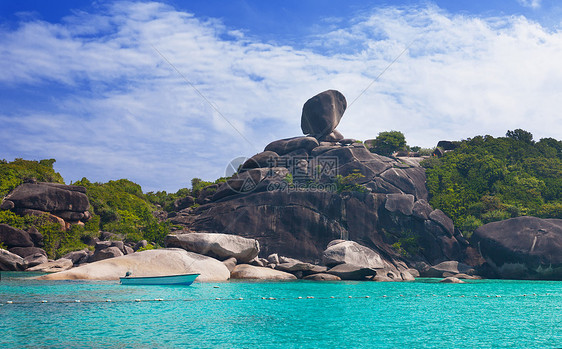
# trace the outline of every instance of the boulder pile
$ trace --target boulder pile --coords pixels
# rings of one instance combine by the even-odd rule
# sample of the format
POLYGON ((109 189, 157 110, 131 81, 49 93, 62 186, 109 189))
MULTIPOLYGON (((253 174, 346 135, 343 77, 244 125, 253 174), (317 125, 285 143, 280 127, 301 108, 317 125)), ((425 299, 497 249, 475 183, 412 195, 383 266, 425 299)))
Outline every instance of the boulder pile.
POLYGON ((54 183, 47 183, 40 182, 36 183, 25 183, 17 187, 5 197, 0 206, 0 209, 6 210, 10 210, 21 215, 34 215, 38 216, 47 214, 53 222, 59 222, 63 229, 67 229, 71 224, 81 224, 91 218, 89 211, 89 203, 85 188, 81 186, 77 186, 54 183))
POLYGON ((404 262, 406 256, 413 261, 422 261, 431 265, 447 260, 464 260, 467 243, 461 233, 454 229, 452 220, 439 210, 435 210, 428 204, 425 171, 417 161, 404 161, 372 153, 360 142, 345 138, 335 129, 343 116, 346 106, 345 97, 337 91, 329 90, 314 96, 304 104, 301 120, 301 126, 304 136, 278 140, 267 145, 264 150, 247 160, 235 175, 219 186, 215 185, 199 207, 181 210, 169 218, 175 224, 182 224, 188 231, 230 234, 258 240, 263 256, 276 253, 308 262, 318 264, 325 248, 332 240, 342 239, 354 241, 367 247, 389 260, 404 262))
MULTIPOLYGON (((9 210, 22 216, 29 215, 47 217, 51 222, 59 224, 64 231, 74 224, 82 225, 91 218, 89 201, 84 187, 54 183, 33 182, 19 185, 3 199, 0 205, 0 210, 9 210)), ((43 236, 34 228, 23 230, 4 224, 0 224, 0 243, 8 248, 0 254, 0 270, 9 270, 18 271, 30 268, 37 268, 37 270, 55 270, 51 265, 53 261, 48 261, 47 254, 43 249, 43 236)), ((63 260, 59 265, 65 265, 63 260)))

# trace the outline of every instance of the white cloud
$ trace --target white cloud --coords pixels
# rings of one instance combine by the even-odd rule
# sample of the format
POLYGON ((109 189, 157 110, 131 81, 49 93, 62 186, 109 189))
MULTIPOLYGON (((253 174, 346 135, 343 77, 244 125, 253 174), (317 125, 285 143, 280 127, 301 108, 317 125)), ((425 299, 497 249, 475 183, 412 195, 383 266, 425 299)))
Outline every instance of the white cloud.
POLYGON ((532 8, 533 9, 537 9, 541 7, 541 0, 517 0, 520 5, 526 7, 532 8))
MULTIPOLYGON (((15 30, 0 32, 0 89, 37 90, 40 95, 52 95, 39 105, 23 104, 12 110, 0 110, 0 141, 6 145, 4 157, 57 158, 56 165, 67 181, 80 179, 83 175, 94 181, 128 178, 143 185, 144 190, 175 190, 187 186, 192 177, 211 179, 221 176, 229 161, 239 156, 251 156, 273 140, 300 134, 300 114, 303 103, 316 93, 332 88, 342 91, 351 103, 413 39, 413 44, 402 57, 349 108, 338 129, 347 136, 359 139, 374 138, 381 130, 402 130, 410 144, 432 147, 441 139, 460 139, 482 134, 501 136, 509 129, 524 128, 539 137, 561 138, 562 126, 558 113, 562 106, 559 89, 562 79, 558 64, 562 59, 562 33, 549 31, 523 17, 480 18, 452 15, 435 7, 381 8, 364 17, 354 19, 351 26, 337 28, 312 38, 303 38, 300 48, 261 42, 256 37, 248 38, 237 28, 226 28, 219 20, 203 20, 160 3, 115 3, 97 15, 77 13, 58 25, 30 19, 15 30), (253 144, 248 143, 159 56, 154 45, 253 144)), ((329 29, 339 22, 332 20, 329 29)))

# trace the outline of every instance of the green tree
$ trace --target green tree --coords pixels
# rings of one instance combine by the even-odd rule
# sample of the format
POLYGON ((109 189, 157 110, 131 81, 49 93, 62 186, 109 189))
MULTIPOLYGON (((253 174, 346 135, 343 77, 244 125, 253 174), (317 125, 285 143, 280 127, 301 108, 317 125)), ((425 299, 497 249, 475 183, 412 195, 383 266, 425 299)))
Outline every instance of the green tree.
POLYGON ((529 132, 521 129, 516 129, 512 131, 508 130, 506 134, 506 137, 514 139, 514 140, 523 142, 528 143, 532 143, 533 141, 533 137, 532 133, 529 132))
MULTIPOLYGON (((112 232, 121 235, 125 240, 133 242, 145 239, 158 244, 163 244, 163 239, 169 231, 169 224, 164 222, 159 222, 153 214, 157 209, 148 199, 139 185, 126 179, 122 179, 105 183, 93 183, 84 177, 83 179, 73 184, 86 187, 92 210, 94 214, 92 220, 99 222, 98 230, 102 230, 112 232)), ((91 230, 95 227, 89 227, 91 230)))
POLYGON ((403 133, 399 131, 387 131, 383 132, 380 132, 374 140, 366 142, 366 147, 372 152, 380 155, 387 156, 393 155, 392 154, 397 151, 406 150, 406 142, 405 137, 403 133))

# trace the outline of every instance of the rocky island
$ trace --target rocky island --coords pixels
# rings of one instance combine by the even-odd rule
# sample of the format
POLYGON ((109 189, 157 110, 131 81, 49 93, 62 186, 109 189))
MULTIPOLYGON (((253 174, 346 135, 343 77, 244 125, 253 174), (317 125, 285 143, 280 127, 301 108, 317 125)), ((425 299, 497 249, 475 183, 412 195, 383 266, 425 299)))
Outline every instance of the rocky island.
MULTIPOLYGON (((430 205, 425 170, 420 164, 424 157, 397 154, 385 156, 371 152, 371 141, 361 142, 344 136, 336 129, 346 110, 346 99, 339 91, 328 90, 311 98, 304 104, 301 117, 302 136, 274 141, 242 164, 237 173, 224 181, 206 186, 195 195, 187 195, 176 200, 173 211, 156 213, 160 220, 171 224, 163 242, 164 248, 147 250, 148 241, 122 241, 117 234, 102 231, 87 242, 93 248, 70 252, 56 260, 49 260, 43 246, 43 236, 35 229, 19 229, 8 224, 0 224, 0 270, 24 270, 50 272, 39 278, 49 280, 74 279, 116 280, 130 270, 138 277, 193 272, 201 273, 200 281, 222 281, 230 279, 273 279, 408 281, 420 276, 444 278, 444 282, 460 282, 464 278, 562 279, 562 219, 544 219, 522 216, 480 226, 468 240, 443 211, 430 205)), ((87 189, 81 186, 42 182, 28 182, 18 186, 3 198, 0 209, 19 215, 41 217, 67 231, 76 225, 83 226, 92 218, 87 189)), ((433 156, 443 155, 449 145, 442 143, 433 156)))

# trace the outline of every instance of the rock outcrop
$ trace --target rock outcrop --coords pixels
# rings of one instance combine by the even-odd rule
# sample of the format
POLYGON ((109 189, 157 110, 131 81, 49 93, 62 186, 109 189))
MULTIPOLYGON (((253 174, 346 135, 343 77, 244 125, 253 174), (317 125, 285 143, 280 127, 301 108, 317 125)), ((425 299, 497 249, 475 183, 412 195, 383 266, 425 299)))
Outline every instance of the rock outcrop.
POLYGON ((392 260, 388 260, 372 249, 361 245, 353 241, 335 240, 328 244, 327 248, 323 253, 323 260, 326 265, 332 268, 327 272, 343 279, 350 280, 361 280, 366 278, 373 279, 377 281, 408 281, 413 279, 409 272, 403 263, 397 262, 392 260))
POLYGON ((2 202, 0 209, 8 209, 22 215, 40 215, 45 214, 49 215, 54 222, 60 222, 63 228, 67 228, 67 223, 71 224, 88 221, 92 216, 88 211, 89 207, 89 203, 85 188, 80 186, 68 185, 53 183, 36 182, 38 183, 25 183, 20 185, 7 195, 2 202))
POLYGON ((432 265, 447 260, 464 260, 466 248, 456 239, 461 237, 455 230, 451 220, 439 210, 434 210, 428 203, 425 172, 418 161, 406 162, 372 153, 361 143, 346 139, 335 130, 345 110, 345 99, 338 91, 326 91, 310 99, 303 108, 302 121, 304 136, 275 141, 266 146, 264 152, 256 154, 242 165, 239 172, 218 187, 208 203, 176 213, 169 219, 175 224, 181 224, 191 231, 238 235, 259 241, 262 257, 277 253, 317 265, 322 258, 322 253, 330 241, 338 239, 350 240, 372 249, 389 261, 422 261, 432 265))
POLYGON ((50 273, 55 273, 65 271, 70 269, 74 266, 72 260, 64 258, 61 258, 54 261, 49 261, 26 269, 26 271, 30 271, 50 273))
POLYGON ((72 261, 74 266, 76 266, 80 264, 87 263, 90 257, 90 251, 87 249, 83 249, 85 250, 74 251, 67 254, 62 257, 72 261))
POLYGON ((26 268, 26 264, 23 258, 20 256, 3 249, 0 249, 0 271, 21 271, 26 268))
MULTIPOLYGON (((338 91, 334 90, 327 90, 311 98, 304 104, 301 119, 301 126, 302 132, 306 135, 310 135, 318 139, 320 139, 331 134, 335 129, 339 123, 347 106, 346 98, 338 91)), ((338 138, 336 133, 335 138, 338 138)))
POLYGON ((421 274, 421 276, 426 277, 441 278, 458 274, 474 274, 475 270, 470 266, 463 263, 459 263, 458 261, 445 261, 431 267, 427 270, 424 270, 421 274))
POLYGON ((316 274, 313 274, 303 277, 304 280, 319 281, 339 281, 342 279, 341 278, 335 275, 326 273, 320 273, 316 274))
POLYGON ((173 247, 182 248, 186 250, 224 260, 232 257, 241 263, 247 263, 257 257, 260 250, 258 241, 254 239, 250 239, 235 235, 212 233, 185 233, 183 234, 175 234, 166 236, 164 244, 168 247, 173 247))
POLYGON ((562 280, 562 219, 544 219, 524 216, 487 224, 477 229, 471 237, 471 244, 477 248, 486 261, 500 278, 517 279, 541 279, 562 280))
POLYGON ((33 247, 34 245, 29 234, 25 231, 10 226, 6 224, 0 224, 0 242, 4 243, 8 248, 19 247, 33 247))
POLYGON ((269 280, 293 280, 297 279, 294 275, 290 273, 272 269, 270 268, 254 266, 246 264, 238 264, 233 270, 231 274, 231 279, 246 279, 269 280))
POLYGON ((327 248, 323 253, 323 261, 326 266, 334 266, 340 264, 351 264, 368 268, 381 269, 385 267, 385 263, 379 254, 368 248, 353 241, 335 240, 328 244, 327 248))
POLYGON ((26 268, 31 268, 48 262, 48 258, 42 253, 33 253, 35 254, 28 255, 24 257, 24 261, 26 266, 26 268))
POLYGON ((91 280, 117 280, 131 270, 133 276, 153 276, 168 275, 188 273, 199 273, 200 275, 196 281, 225 281, 229 279, 230 273, 225 265, 216 259, 179 249, 174 248, 172 249, 160 249, 143 251, 119 257, 104 260, 84 265, 65 271, 53 274, 45 275, 37 278, 43 280, 76 280, 80 279, 91 280))

